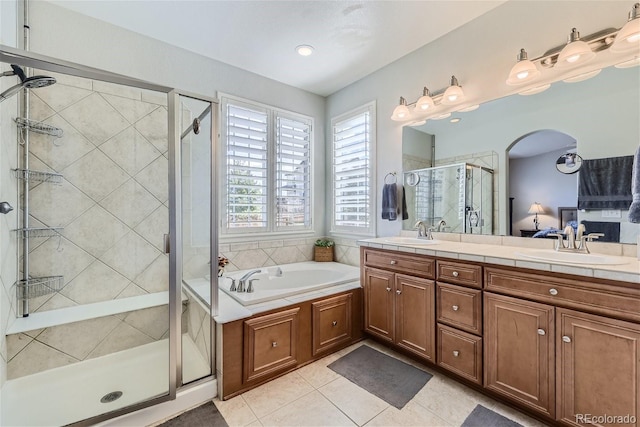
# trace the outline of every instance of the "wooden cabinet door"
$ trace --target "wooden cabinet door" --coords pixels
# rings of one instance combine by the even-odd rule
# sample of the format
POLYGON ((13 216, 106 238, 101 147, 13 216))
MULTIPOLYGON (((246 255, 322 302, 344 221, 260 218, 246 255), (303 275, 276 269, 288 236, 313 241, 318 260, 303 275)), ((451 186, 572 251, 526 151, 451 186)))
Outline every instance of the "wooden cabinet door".
POLYGON ((297 365, 297 358, 298 314, 299 308, 296 308, 251 319, 244 322, 244 353, 243 382, 266 378, 274 373, 297 365))
POLYGON ((485 318, 484 329, 485 352, 484 359, 484 379, 485 387, 516 401, 536 411, 554 418, 555 412, 555 360, 554 337, 554 307, 547 305, 489 293, 484 293, 485 318))
POLYGON ((341 295, 312 303, 312 355, 315 356, 338 346, 352 339, 352 294, 341 295))
POLYGON ((640 325, 564 309, 557 309, 558 323, 557 335, 558 357, 558 418, 569 425, 582 426, 589 424, 604 425, 637 426, 640 412, 640 325), (612 418, 603 422, 584 419, 588 415, 595 417, 606 415, 612 417, 627 417, 615 420, 612 418))
POLYGON ((433 281, 400 274, 396 274, 395 285, 395 304, 396 314, 395 318, 396 344, 427 359, 435 362, 436 349, 435 344, 435 285, 433 281))
POLYGON ((394 287, 394 273, 371 268, 365 268, 364 284, 365 316, 365 330, 370 333, 374 334, 388 341, 393 342, 394 338, 394 298, 395 294, 394 287))

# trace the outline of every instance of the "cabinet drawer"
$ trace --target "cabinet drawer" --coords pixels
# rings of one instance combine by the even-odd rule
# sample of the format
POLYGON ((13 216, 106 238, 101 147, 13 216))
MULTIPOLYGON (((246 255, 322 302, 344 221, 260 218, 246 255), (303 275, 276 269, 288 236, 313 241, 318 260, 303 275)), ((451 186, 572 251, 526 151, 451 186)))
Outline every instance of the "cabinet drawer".
POLYGON ((352 294, 347 294, 312 303, 313 346, 312 351, 313 356, 336 347, 352 339, 351 313, 352 307, 352 294))
POLYGON ((437 260, 437 280, 476 288, 482 288, 482 266, 463 263, 437 260))
POLYGON ((450 327, 438 324, 438 349, 437 364, 442 367, 475 383, 482 384, 482 338, 474 336, 450 327))
POLYGON ((417 255, 410 255, 400 254, 396 252, 388 251, 377 251, 368 248, 364 249, 363 261, 365 266, 380 268, 384 269, 426 278, 433 279, 435 275, 435 260, 428 257, 417 255))
POLYGON ((482 333, 482 294, 480 290, 471 289, 459 286, 446 284, 437 282, 437 318, 439 322, 479 335, 482 333))
POLYGON ((575 280, 489 267, 485 267, 485 290, 533 300, 563 307, 573 308, 583 311, 636 321, 640 321, 640 288, 631 288, 582 280, 575 280))
POLYGON ((244 382, 265 378, 276 372, 298 365, 297 359, 298 307, 281 312, 250 319, 244 322, 244 372, 243 376, 244 382))

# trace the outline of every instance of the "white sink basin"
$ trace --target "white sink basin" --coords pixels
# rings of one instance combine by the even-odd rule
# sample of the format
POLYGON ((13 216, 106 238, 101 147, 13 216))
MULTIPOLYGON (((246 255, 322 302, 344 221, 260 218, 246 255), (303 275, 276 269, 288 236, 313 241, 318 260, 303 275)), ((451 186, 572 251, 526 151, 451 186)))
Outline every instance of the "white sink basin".
POLYGON ((384 239, 384 243, 387 243, 399 245, 424 246, 428 246, 440 243, 440 240, 433 240, 422 239, 407 237, 389 237, 384 239))
POLYGON ((628 263, 630 261, 623 257, 609 256, 594 254, 563 252, 552 250, 526 250, 528 251, 516 252, 517 256, 530 259, 546 261, 551 263, 570 264, 593 265, 619 265, 628 263))

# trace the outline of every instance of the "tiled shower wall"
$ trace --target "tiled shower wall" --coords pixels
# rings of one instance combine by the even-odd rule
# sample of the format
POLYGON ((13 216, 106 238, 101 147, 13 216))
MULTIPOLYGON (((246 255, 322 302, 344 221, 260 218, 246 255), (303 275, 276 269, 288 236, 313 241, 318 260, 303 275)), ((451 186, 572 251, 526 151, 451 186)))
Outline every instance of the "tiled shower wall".
MULTIPOLYGON (((230 260, 230 264, 226 267, 226 271, 233 271, 299 262, 312 261, 314 257, 314 243, 318 237, 312 238, 263 241, 250 243, 224 244, 220 245, 220 254, 230 260)), ((354 239, 334 238, 329 238, 335 242, 334 261, 358 267, 359 263, 359 248, 354 239)))
MULTIPOLYGON (((31 91, 31 118, 62 129, 65 135, 60 139, 31 132, 30 149, 30 169, 63 174, 63 184, 31 183, 30 204, 31 227, 64 227, 59 237, 31 239, 30 272, 32 276, 64 275, 65 286, 60 292, 30 300, 30 311, 36 312, 141 295, 168 290, 168 258, 162 251, 163 234, 168 232, 168 159, 166 95, 86 79, 57 75, 58 84, 31 91)), ((168 333, 168 306, 162 306, 8 336, 8 379, 99 356, 165 338, 168 333)), ((15 290, 9 295, 15 305, 15 290)))

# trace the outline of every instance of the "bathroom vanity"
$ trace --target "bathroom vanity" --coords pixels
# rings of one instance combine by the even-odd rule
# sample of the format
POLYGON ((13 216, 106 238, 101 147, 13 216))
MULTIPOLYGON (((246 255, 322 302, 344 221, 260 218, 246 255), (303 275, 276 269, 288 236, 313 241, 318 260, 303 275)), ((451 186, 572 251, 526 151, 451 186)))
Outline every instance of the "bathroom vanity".
POLYGON ((382 238, 361 241, 361 279, 364 291, 364 328, 366 335, 450 373, 452 377, 478 390, 512 404, 547 422, 578 426, 584 414, 628 417, 625 425, 637 426, 640 413, 640 263, 633 257, 594 257, 595 262, 610 263, 605 265, 586 265, 588 258, 577 258, 582 264, 570 264, 540 259, 533 261, 525 257, 528 251, 515 247, 457 242, 410 244, 406 238, 400 245, 382 238))

